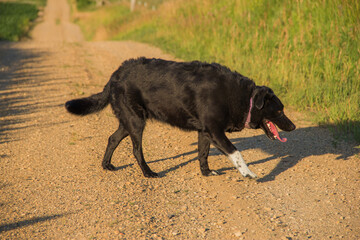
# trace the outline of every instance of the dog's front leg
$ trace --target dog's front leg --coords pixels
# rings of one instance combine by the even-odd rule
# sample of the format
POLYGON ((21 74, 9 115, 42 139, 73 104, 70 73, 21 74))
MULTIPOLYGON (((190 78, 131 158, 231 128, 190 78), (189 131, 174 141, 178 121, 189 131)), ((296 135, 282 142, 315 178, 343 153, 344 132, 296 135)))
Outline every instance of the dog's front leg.
POLYGON ((238 170, 244 177, 257 178, 257 175, 250 170, 244 160, 241 154, 226 136, 224 132, 220 131, 218 131, 211 134, 210 135, 212 140, 215 146, 220 150, 227 155, 230 160, 238 170))
POLYGON ((257 178, 257 175, 255 174, 250 170, 242 157, 241 153, 237 150, 233 153, 228 155, 228 157, 230 160, 242 175, 245 177, 257 178))

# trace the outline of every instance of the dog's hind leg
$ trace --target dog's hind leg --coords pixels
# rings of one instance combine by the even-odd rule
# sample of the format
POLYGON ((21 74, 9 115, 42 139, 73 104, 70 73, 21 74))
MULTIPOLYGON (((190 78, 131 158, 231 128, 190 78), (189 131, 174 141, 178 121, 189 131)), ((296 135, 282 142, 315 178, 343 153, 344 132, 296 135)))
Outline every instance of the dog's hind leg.
POLYGON ((215 171, 213 171, 209 169, 208 163, 208 159, 210 144, 210 140, 206 133, 198 131, 198 156, 200 164, 200 168, 202 175, 207 176, 216 175, 220 175, 215 171))
POLYGON ((244 177, 248 177, 255 178, 258 176, 252 172, 248 167, 243 158, 241 154, 226 136, 224 132, 220 131, 215 131, 217 132, 210 133, 210 134, 212 141, 217 148, 227 155, 230 160, 238 170, 244 177))
POLYGON ((129 135, 128 133, 121 124, 119 124, 119 128, 109 137, 108 142, 108 143, 104 157, 102 161, 102 166, 104 169, 114 171, 115 169, 114 165, 111 164, 111 159, 114 151, 121 141, 123 139, 129 135))
POLYGON ((145 120, 139 118, 135 119, 135 115, 131 123, 128 128, 129 134, 131 138, 133 146, 133 153, 145 177, 149 177, 151 178, 158 177, 158 174, 152 171, 147 164, 145 160, 143 155, 142 144, 142 139, 143 131, 145 127, 145 120))
POLYGON ((158 177, 158 174, 152 171, 147 164, 144 158, 142 148, 142 137, 140 136, 136 136, 130 135, 132 140, 133 146, 133 153, 142 171, 144 176, 147 177, 153 178, 154 177, 158 177))

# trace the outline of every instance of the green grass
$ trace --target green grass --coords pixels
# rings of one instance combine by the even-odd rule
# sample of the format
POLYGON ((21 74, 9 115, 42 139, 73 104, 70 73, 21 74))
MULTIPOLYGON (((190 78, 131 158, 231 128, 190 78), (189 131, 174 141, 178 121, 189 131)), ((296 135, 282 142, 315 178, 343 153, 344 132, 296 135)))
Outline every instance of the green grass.
POLYGON ((94 39, 96 33, 100 28, 105 29, 105 31, 110 33, 119 31, 119 26, 122 26, 126 22, 130 22, 136 17, 136 13, 131 14, 129 8, 123 5, 114 5, 116 6, 111 6, 98 9, 94 14, 75 20, 75 23, 79 24, 83 31, 85 38, 88 40, 94 39))
MULTIPOLYGON (((142 8, 155 9, 160 5, 165 2, 170 0, 140 0, 142 1, 137 0, 136 2, 135 9, 142 8)), ((96 4, 96 0, 74 0, 76 3, 77 9, 80 11, 93 11, 97 9, 96 4)), ((129 5, 130 1, 131 0, 108 0, 105 5, 106 6, 109 2, 112 6, 121 4, 124 5, 129 5)))
POLYGON ((44 7, 46 4, 47 0, 10 0, 11 2, 22 3, 32 4, 37 6, 40 7, 44 7))
MULTIPOLYGON (((33 4, 12 2, 0 2, 0 39, 3 40, 18 41, 27 34, 31 25, 31 22, 37 18, 38 11, 37 6, 33 4)), ((39 1, 38 4, 42 4, 39 1)))
POLYGON ((123 15, 114 15, 112 20, 116 27, 114 31, 109 30, 109 38, 119 40, 130 39, 149 43, 159 47, 181 59, 190 60, 216 61, 253 79, 259 85, 267 85, 273 88, 287 106, 312 113, 314 120, 321 124, 331 126, 340 136, 353 136, 360 143, 360 2, 353 0, 315 0, 311 1, 275 0, 258 0, 254 1, 238 0, 202 0, 184 1, 167 1, 154 12, 141 10, 123 15))
POLYGON ((94 0, 76 0, 76 3, 77 9, 81 11, 94 9, 95 5, 96 5, 96 1, 94 0))

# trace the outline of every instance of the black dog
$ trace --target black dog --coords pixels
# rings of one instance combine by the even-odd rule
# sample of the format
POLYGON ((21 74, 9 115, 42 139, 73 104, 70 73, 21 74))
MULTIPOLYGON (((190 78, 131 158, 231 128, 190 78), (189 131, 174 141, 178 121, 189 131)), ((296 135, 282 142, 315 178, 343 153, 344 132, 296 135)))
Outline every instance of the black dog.
POLYGON ((243 176, 256 177, 248 168, 240 153, 226 136, 224 132, 241 131, 245 126, 254 129, 262 128, 269 138, 287 141, 280 138, 273 123, 285 131, 291 131, 295 129, 295 125, 284 115, 283 105, 270 88, 262 86, 256 86, 253 81, 216 63, 209 64, 196 61, 192 62, 177 62, 154 59, 140 58, 126 61, 114 72, 102 92, 85 98, 68 101, 65 105, 69 112, 78 115, 85 115, 99 111, 110 103, 115 114, 119 121, 119 128, 109 138, 107 148, 102 163, 103 168, 109 170, 116 169, 111 163, 112 154, 122 139, 130 135, 133 145, 133 153, 136 158, 145 177, 155 177, 159 175, 152 171, 144 160, 142 149, 142 136, 145 125, 147 119, 155 119, 186 130, 198 131, 198 145, 200 168, 203 175, 217 175, 216 171, 210 171, 207 160, 211 143, 227 156, 243 176))

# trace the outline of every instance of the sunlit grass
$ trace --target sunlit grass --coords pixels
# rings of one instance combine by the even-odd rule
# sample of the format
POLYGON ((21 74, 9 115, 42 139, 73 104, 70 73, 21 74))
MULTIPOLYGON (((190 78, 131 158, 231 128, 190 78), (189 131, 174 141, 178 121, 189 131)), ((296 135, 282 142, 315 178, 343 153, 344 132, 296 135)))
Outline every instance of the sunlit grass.
POLYGON ((37 18, 38 9, 34 4, 10 2, 0 2, 0 39, 3 40, 18 41, 27 34, 31 24, 31 22, 37 18))

